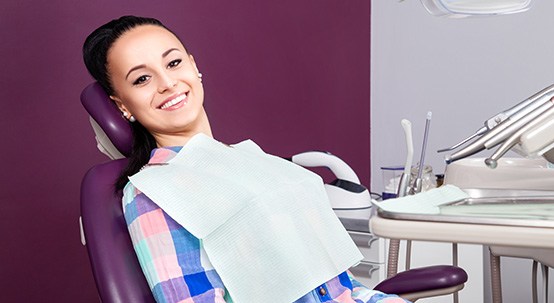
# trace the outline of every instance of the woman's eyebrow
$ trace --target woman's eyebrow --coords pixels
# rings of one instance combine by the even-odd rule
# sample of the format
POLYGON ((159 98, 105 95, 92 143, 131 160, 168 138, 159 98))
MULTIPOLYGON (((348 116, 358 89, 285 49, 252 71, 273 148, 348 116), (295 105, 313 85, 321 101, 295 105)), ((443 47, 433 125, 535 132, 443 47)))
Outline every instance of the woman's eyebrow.
MULTIPOLYGON (((132 72, 139 69, 147 67, 143 64, 134 67, 130 69, 125 78, 126 80, 132 72)), ((168 56, 171 52, 175 51, 179 51, 179 49, 177 48, 171 48, 162 53, 162 58, 164 58, 168 56)))
POLYGON ((132 72, 139 69, 147 67, 143 64, 140 65, 136 66, 130 69, 125 78, 127 81, 127 79, 132 72))
POLYGON ((176 48, 172 48, 166 51, 162 54, 162 58, 164 58, 172 52, 174 51, 178 51, 180 50, 176 48))

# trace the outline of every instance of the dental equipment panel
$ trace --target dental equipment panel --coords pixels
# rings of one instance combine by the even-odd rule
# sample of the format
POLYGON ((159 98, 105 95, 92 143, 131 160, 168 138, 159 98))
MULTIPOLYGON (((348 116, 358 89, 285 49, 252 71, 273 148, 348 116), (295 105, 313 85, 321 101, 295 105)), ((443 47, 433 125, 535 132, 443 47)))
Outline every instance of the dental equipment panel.
POLYGON ((497 151, 490 157, 486 159, 486 164, 491 168, 495 168, 499 159, 509 150, 513 149, 523 155, 532 157, 544 155, 550 161, 554 160, 552 156, 554 145, 554 85, 552 85, 514 106, 493 116, 485 121, 485 125, 469 137, 449 148, 439 150, 438 152, 454 150, 470 141, 466 146, 446 157, 446 163, 448 164, 475 154, 481 151, 500 145, 497 151))

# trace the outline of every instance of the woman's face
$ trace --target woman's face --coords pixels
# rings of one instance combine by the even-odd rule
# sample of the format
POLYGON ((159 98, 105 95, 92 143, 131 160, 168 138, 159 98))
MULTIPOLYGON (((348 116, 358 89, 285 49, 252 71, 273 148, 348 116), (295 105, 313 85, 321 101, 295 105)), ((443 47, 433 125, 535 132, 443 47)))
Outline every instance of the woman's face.
POLYGON ((159 145, 171 145, 174 141, 167 138, 189 137, 199 132, 207 120, 203 107, 204 92, 193 57, 188 55, 183 45, 173 34, 162 27, 153 25, 142 25, 128 31, 115 41, 108 53, 107 60, 107 67, 114 93, 110 98, 115 101, 121 111, 134 116, 154 137, 159 145))

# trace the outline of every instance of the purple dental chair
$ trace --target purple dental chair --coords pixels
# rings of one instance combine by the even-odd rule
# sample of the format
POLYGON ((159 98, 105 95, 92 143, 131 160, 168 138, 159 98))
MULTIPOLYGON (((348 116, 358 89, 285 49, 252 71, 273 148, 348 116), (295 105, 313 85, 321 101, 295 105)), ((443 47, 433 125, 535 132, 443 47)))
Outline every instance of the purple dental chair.
MULTIPOLYGON (((81 95, 81 102, 91 117, 91 123, 95 132, 99 149, 113 160, 92 167, 84 176, 81 186, 81 222, 82 242, 86 245, 97 289, 102 302, 129 302, 138 303, 155 302, 135 254, 123 215, 120 196, 114 192, 114 183, 127 162, 125 158, 130 152, 132 143, 132 134, 130 126, 113 103, 97 83, 93 83, 85 88, 81 95)), ((467 279, 467 275, 463 269, 453 266, 432 266, 399 273, 380 283, 376 288, 384 292, 398 294, 410 300, 426 297, 452 293, 462 288, 467 279)))

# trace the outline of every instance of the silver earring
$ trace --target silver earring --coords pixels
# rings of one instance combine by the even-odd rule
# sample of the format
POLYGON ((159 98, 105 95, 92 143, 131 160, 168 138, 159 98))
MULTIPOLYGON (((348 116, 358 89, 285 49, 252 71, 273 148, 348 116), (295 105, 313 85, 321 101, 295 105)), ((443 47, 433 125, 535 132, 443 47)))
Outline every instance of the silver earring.
POLYGON ((136 120, 136 118, 132 115, 129 116, 129 113, 125 112, 123 112, 123 116, 126 118, 128 118, 129 122, 135 122, 136 120))
POLYGON ((200 81, 201 83, 202 81, 202 73, 198 72, 198 77, 200 81))

